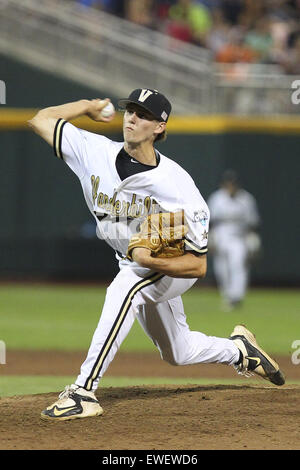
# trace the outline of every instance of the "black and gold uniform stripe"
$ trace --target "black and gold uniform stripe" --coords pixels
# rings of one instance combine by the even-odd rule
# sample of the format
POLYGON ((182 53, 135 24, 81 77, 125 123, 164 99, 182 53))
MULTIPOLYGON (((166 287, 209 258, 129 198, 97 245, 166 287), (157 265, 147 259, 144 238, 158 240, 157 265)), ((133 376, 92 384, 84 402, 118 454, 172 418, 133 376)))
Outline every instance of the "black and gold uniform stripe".
POLYGON ((132 287, 130 289, 124 300, 112 327, 105 342, 102 347, 101 351, 99 353, 96 361, 83 387, 87 390, 92 390, 93 383, 99 375, 104 362, 111 349, 112 345, 116 338, 131 306, 132 301, 137 292, 150 285, 158 281, 165 276, 159 273, 155 273, 150 276, 143 279, 138 282, 132 287))
POLYGON ((63 129, 64 125, 69 121, 63 120, 65 119, 59 118, 55 126, 53 140, 53 147, 55 155, 56 156, 61 159, 63 159, 62 148, 62 139, 63 129))
POLYGON ((208 251, 208 250, 207 246, 201 248, 194 242, 190 240, 186 239, 184 241, 186 249, 195 252, 196 254, 203 255, 207 253, 208 251))

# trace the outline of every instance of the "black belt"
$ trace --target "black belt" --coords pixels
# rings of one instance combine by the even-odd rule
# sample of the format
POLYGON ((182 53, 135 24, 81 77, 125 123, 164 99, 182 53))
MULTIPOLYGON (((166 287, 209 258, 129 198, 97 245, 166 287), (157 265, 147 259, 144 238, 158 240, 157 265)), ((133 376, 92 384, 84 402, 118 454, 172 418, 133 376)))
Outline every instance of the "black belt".
POLYGON ((94 213, 97 218, 100 222, 107 216, 107 214, 101 215, 97 215, 95 211, 94 212, 94 213))

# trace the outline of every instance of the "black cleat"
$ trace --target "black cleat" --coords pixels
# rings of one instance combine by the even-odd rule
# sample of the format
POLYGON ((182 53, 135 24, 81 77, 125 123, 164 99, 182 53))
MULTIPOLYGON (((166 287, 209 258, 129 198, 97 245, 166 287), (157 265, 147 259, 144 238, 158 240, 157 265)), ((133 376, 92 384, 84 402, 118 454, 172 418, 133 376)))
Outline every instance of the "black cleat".
POLYGON ((92 391, 88 391, 74 384, 70 386, 67 386, 63 392, 59 395, 59 399, 54 403, 41 412, 41 418, 44 420, 60 421, 65 420, 69 420, 77 418, 82 418, 101 415, 104 412, 92 391))
POLYGON ((238 373, 247 376, 255 374, 271 382, 276 385, 280 386, 285 383, 285 378, 283 374, 279 369, 279 365, 262 350, 257 343, 254 335, 243 325, 237 325, 230 336, 242 354, 242 361, 234 366, 238 373))

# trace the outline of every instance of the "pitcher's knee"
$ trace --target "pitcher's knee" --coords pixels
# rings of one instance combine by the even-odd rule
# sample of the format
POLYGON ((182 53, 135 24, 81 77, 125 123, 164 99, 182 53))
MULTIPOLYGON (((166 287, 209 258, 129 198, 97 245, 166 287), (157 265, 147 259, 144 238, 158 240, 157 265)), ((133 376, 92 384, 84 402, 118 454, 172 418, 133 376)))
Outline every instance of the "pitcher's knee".
POLYGON ((175 352, 170 350, 168 351, 164 351, 161 355, 163 360, 167 362, 171 365, 176 366, 185 365, 186 363, 186 354, 182 353, 175 351, 175 352))

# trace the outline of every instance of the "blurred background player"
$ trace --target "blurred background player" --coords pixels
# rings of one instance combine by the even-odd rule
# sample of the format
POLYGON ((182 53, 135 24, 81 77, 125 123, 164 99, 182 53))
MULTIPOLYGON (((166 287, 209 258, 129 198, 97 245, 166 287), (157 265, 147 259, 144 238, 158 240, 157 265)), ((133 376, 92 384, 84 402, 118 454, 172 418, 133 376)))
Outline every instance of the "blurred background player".
POLYGON ((230 310, 240 305, 245 296, 249 281, 249 269, 251 265, 251 261, 258 252, 260 248, 260 238, 257 233, 260 218, 255 198, 248 192, 240 186, 238 175, 234 170, 227 170, 223 175, 219 189, 212 193, 208 200, 211 217, 210 244, 211 252, 213 256, 213 268, 217 284, 223 299, 223 306, 225 310, 230 310))

